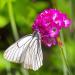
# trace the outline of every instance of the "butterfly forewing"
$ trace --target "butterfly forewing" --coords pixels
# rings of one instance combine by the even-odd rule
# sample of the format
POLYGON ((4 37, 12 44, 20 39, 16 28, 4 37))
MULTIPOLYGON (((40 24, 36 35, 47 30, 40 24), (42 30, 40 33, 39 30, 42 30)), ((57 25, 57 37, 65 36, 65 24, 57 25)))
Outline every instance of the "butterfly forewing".
POLYGON ((26 36, 22 38, 8 48, 6 50, 4 53, 4 58, 12 62, 21 63, 20 58, 22 54, 22 52, 26 49, 23 49, 27 46, 30 41, 31 41, 32 37, 31 35, 27 36, 26 36))

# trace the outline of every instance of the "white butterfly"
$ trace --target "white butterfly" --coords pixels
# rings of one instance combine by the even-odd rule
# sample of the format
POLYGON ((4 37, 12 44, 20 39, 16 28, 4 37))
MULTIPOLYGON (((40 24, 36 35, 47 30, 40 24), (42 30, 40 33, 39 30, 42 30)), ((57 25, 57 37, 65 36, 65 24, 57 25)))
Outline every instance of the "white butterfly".
POLYGON ((43 57, 43 55, 41 47, 41 41, 40 34, 38 32, 34 32, 33 34, 25 36, 19 40, 15 43, 13 44, 8 48, 6 50, 4 53, 4 58, 12 62, 19 63, 21 63, 25 69, 33 69, 35 71, 39 69, 42 65, 43 57))

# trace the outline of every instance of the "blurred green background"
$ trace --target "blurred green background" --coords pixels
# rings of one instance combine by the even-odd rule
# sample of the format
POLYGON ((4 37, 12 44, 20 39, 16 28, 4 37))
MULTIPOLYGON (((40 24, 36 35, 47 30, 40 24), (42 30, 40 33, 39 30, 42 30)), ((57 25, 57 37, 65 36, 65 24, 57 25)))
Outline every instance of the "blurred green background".
POLYGON ((75 0, 0 0, 0 75, 67 75, 69 74, 64 74, 63 71, 63 66, 61 58, 60 51, 58 47, 58 45, 54 46, 50 48, 48 48, 44 46, 42 46, 42 49, 44 54, 44 58, 43 65, 38 71, 26 70, 21 67, 20 64, 14 64, 9 62, 4 59, 3 54, 7 47, 8 47, 17 40, 21 37, 26 35, 27 34, 32 33, 32 25, 37 14, 41 12, 43 10, 49 8, 54 8, 58 9, 67 14, 67 15, 72 21, 71 25, 72 24, 70 28, 65 30, 63 28, 63 33, 65 44, 67 56, 67 59, 68 65, 72 73, 72 75, 75 75, 75 20, 74 22, 75 18, 75 0))

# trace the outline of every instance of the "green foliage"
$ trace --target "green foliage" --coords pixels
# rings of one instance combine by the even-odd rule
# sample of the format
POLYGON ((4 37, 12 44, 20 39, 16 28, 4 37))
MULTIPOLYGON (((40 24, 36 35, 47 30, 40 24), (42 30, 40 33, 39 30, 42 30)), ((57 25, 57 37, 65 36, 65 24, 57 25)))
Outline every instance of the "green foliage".
MULTIPOLYGON (((11 33, 12 26, 9 26, 12 24, 10 19, 11 19, 10 15, 11 13, 12 15, 16 29, 16 32, 18 28, 18 30, 17 34, 19 31, 19 36, 26 35, 24 34, 30 33, 32 32, 32 28, 31 28, 33 23, 35 19, 37 14, 46 8, 50 8, 50 6, 52 7, 52 6, 62 11, 62 12, 67 13, 67 14, 71 19, 72 17, 72 12, 75 13, 72 11, 71 11, 72 9, 70 3, 71 5, 70 1, 71 2, 70 0, 48 0, 50 1, 42 0, 0 0, 0 30, 1 28, 0 33, 0 39, 1 39, 0 41, 4 41, 3 42, 2 44, 0 42, 0 47, 1 47, 4 42, 4 47, 6 50, 5 46, 6 47, 5 43, 6 41, 7 45, 11 42, 12 44, 13 40, 13 37, 11 35, 12 31, 11 33), (10 13, 9 15, 9 8, 11 7, 8 7, 8 2, 12 8, 10 13), (51 4, 53 5, 51 6, 52 5, 48 5, 51 4), (3 31, 6 30, 6 32, 3 31)), ((50 48, 43 47, 44 58, 44 62, 43 62, 44 64, 39 70, 34 72, 35 71, 29 70, 25 70, 19 66, 19 63, 18 65, 11 63, 10 63, 4 59, 3 54, 4 51, 0 49, 1 50, 0 53, 0 75, 14 75, 12 74, 17 75, 62 75, 63 71, 62 70, 63 66, 62 65, 62 61, 60 53, 58 46, 52 46, 54 47, 50 48), (8 72, 5 74, 3 74, 3 72, 8 72)), ((64 33, 65 43, 67 54, 67 61, 71 70, 74 70, 73 73, 73 75, 75 75, 75 47, 74 44, 75 46, 75 40, 72 38, 75 38, 70 36, 71 34, 75 35, 74 32, 72 33, 69 32, 69 30, 65 30, 64 33)), ((74 2, 73 5, 74 7, 74 2)), ((16 33, 15 31, 14 33, 16 33)))
POLYGON ((0 69, 1 67, 0 71, 6 69, 4 68, 9 68, 10 67, 10 63, 4 59, 3 54, 3 52, 0 52, 0 69))
MULTIPOLYGON (((3 10, 5 6, 9 0, 0 0, 0 10, 3 10)), ((16 0, 11 0, 9 1, 14 2, 16 0)))
POLYGON ((1 28, 5 27, 8 23, 8 19, 6 17, 2 16, 0 16, 0 28, 1 28))
MULTIPOLYGON (((14 2, 12 2, 13 12, 14 13, 14 18, 18 26, 19 25, 19 26, 22 26, 22 25, 24 26, 27 25, 28 27, 31 27, 32 24, 37 12, 41 11, 41 9, 43 9, 45 8, 48 7, 48 4, 46 2, 43 2, 43 1, 42 2, 35 2, 34 4, 31 0, 22 0, 21 2, 20 0, 15 0, 15 1, 13 0, 14 2), (37 6, 39 6, 37 7, 37 6)), ((10 1, 10 0, 4 0, 4 1, 3 0, 0 0, 1 2, 0 3, 1 3, 0 8, 2 13, 4 10, 8 10, 8 7, 5 8, 4 6, 7 6, 8 3, 8 1, 10 1)), ((1 23, 1 26, 0 27, 3 27, 8 24, 7 20, 9 21, 8 19, 6 19, 5 15, 3 15, 5 18, 4 19, 2 18, 2 22, 0 22, 1 23)), ((5 14, 7 14, 7 12, 5 14)), ((2 16, 2 15, 1 16, 2 16)), ((9 16, 8 16, 9 17, 9 16)))
POLYGON ((0 10, 3 9, 7 1, 8 0, 0 0, 0 10))

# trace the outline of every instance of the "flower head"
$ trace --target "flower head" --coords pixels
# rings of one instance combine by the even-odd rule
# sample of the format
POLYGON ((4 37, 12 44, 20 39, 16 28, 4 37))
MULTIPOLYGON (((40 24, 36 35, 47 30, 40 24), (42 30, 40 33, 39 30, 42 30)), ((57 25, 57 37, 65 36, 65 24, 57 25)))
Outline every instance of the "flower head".
POLYGON ((48 9, 46 10, 45 10, 39 14, 36 18, 34 23, 32 27, 33 30, 39 32, 40 33, 42 42, 46 45, 50 47, 51 46, 56 44, 57 43, 56 38, 57 38, 59 34, 61 29, 64 28, 65 28, 69 27, 71 22, 70 19, 68 19, 66 15, 62 13, 58 10, 54 9, 48 9))

